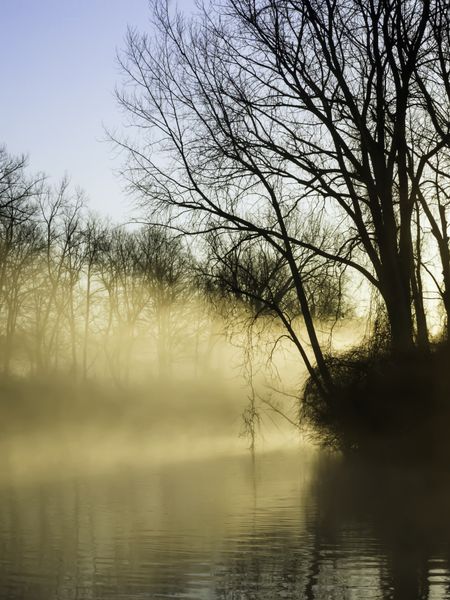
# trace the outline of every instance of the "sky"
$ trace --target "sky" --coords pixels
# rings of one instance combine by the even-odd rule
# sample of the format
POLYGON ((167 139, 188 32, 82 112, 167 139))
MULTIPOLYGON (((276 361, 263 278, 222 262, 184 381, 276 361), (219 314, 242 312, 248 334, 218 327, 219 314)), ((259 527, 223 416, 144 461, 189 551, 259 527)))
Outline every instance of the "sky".
MULTIPOLYGON (((124 182, 117 173, 122 162, 106 136, 105 129, 119 130, 123 119, 114 96, 115 85, 120 85, 121 76, 116 57, 117 51, 123 48, 127 26, 135 27, 139 30, 151 31, 151 13, 148 0, 0 0, 0 70, 1 82, 0 105, 0 145, 5 145, 11 154, 28 154, 31 172, 45 172, 56 182, 67 173, 73 183, 86 191, 92 209, 117 221, 127 220, 133 202, 124 190, 124 182)), ((182 9, 189 7, 191 0, 185 0, 178 3, 182 9)))

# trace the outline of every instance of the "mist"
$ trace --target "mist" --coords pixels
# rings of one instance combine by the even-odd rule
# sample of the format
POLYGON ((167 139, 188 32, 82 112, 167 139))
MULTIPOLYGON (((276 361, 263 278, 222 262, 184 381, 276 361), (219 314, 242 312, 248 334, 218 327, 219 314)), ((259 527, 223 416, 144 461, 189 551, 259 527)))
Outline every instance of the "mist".
MULTIPOLYGON (((150 1, 149 14, 117 39, 114 97, 121 123, 104 124, 104 140, 93 153, 85 136, 69 135, 73 127, 93 135, 92 116, 103 111, 98 87, 113 67, 93 59, 108 52, 108 37, 98 30, 99 18, 114 21, 114 3, 98 0, 96 8, 55 11, 45 4, 21 17, 26 0, 6 9, 7 24, 27 26, 5 36, 11 48, 6 74, 26 59, 28 75, 15 73, 33 94, 13 92, 15 106, 7 120, 26 102, 28 123, 39 106, 58 106, 55 115, 34 114, 43 132, 42 150, 37 157, 11 153, 20 138, 0 141, 0 596, 6 600, 119 600, 168 599, 207 600, 443 599, 450 598, 449 503, 450 423, 450 16, 448 0, 300 1, 225 0, 181 9, 167 0, 150 1), (118 222, 105 216, 118 198, 101 176, 102 161, 88 159, 110 151, 125 205, 134 209, 118 222), (51 176, 67 151, 76 159, 68 169, 86 166, 78 181, 51 176), (24 39, 31 15, 50 65, 24 39), (29 169, 47 156, 58 156, 43 174, 29 169), (73 122, 53 137, 56 114, 73 122), (56 15, 76 15, 81 17, 55 27, 56 15), (38 33, 40 18, 52 29, 51 37, 38 33), (77 186, 98 174, 91 191, 77 186), (70 110, 75 98, 83 111, 70 110), (63 89, 69 80, 77 94, 63 89)), ((133 10, 122 2, 121 16, 133 10)))

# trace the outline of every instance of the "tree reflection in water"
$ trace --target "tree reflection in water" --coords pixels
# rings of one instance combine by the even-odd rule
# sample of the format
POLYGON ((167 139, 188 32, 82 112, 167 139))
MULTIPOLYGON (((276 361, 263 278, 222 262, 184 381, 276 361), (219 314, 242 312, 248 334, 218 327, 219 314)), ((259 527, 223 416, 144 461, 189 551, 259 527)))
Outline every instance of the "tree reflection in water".
POLYGON ((254 530, 254 543, 249 547, 235 548, 235 560, 227 564, 221 572, 216 574, 216 597, 225 600, 243 599, 300 598, 310 600, 361 598, 379 598, 396 600, 413 599, 450 598, 450 521, 448 510, 450 503, 450 486, 445 473, 344 463, 336 459, 328 459, 319 465, 305 505, 301 508, 307 527, 301 534, 297 531, 280 530, 276 521, 254 530))

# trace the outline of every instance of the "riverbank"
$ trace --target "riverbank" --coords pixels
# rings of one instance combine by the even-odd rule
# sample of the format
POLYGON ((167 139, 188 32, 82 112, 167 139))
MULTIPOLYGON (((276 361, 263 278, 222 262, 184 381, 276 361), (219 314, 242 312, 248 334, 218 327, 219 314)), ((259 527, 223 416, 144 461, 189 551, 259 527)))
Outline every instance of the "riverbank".
POLYGON ((396 355, 386 351, 371 352, 368 348, 359 348, 328 359, 328 364, 335 386, 331 394, 321 395, 311 380, 306 383, 301 409, 301 418, 313 431, 312 438, 321 445, 348 453, 355 453, 374 459, 408 461, 450 461, 450 442, 448 438, 450 427, 450 348, 448 344, 441 343, 432 345, 429 352, 415 351, 396 355))

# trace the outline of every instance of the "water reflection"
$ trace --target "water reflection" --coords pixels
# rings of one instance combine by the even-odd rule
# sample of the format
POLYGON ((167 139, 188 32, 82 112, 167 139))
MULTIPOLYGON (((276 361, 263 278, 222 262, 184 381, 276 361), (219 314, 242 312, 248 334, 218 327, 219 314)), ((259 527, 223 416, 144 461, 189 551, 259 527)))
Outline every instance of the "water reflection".
POLYGON ((315 494, 325 520, 315 529, 321 534, 321 544, 329 544, 343 552, 351 552, 359 546, 361 554, 378 557, 379 571, 380 597, 397 599, 414 598, 450 598, 449 574, 450 556, 450 487, 447 473, 430 470, 371 467, 360 465, 337 465, 317 473, 315 494))
POLYGON ((0 490, 0 598, 15 600, 180 598, 238 600, 293 599, 450 598, 450 519, 448 514, 450 487, 442 474, 344 465, 337 459, 304 452, 299 455, 279 453, 258 457, 254 464, 248 456, 175 465, 158 469, 126 469, 107 476, 67 476, 28 485, 5 483, 0 490))

